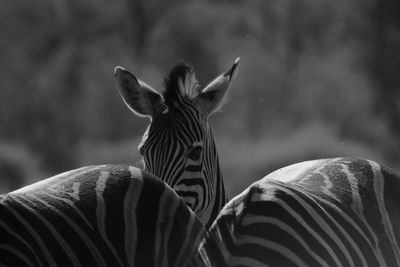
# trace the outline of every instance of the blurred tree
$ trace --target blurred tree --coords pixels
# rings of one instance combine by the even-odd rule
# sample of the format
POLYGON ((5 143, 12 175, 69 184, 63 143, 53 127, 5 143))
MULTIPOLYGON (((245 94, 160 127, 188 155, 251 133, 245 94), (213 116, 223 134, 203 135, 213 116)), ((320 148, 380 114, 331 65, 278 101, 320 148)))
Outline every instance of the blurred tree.
POLYGON ((189 1, 175 0, 166 1, 154 0, 139 0, 133 1, 127 0, 126 4, 128 8, 126 13, 129 23, 132 39, 133 48, 136 54, 141 55, 141 53, 148 51, 146 47, 148 44, 148 39, 151 34, 158 23, 165 22, 165 15, 172 9, 179 8, 180 5, 184 5, 189 1))
MULTIPOLYGON (((131 115, 121 102, 113 81, 112 70, 115 65, 122 65, 160 90, 161 76, 181 58, 194 65, 202 86, 210 81, 237 56, 241 56, 241 69, 236 79, 223 115, 212 118, 216 135, 225 151, 225 159, 232 175, 240 172, 247 177, 264 173, 265 166, 278 166, 282 163, 342 152, 350 153, 342 147, 359 147, 348 144, 341 146, 342 140, 350 139, 378 154, 384 152, 391 161, 398 162, 400 147, 393 146, 400 133, 399 69, 400 65, 400 25, 399 4, 397 0, 350 1, 310 0, 253 1, 223 0, 182 1, 142 0, 134 1, 74 0, 0 1, 0 89, 0 137, 4 143, 20 144, 36 158, 47 171, 58 172, 81 165, 81 154, 87 160, 120 159, 116 155, 125 149, 131 154, 148 121, 131 115), (134 146, 124 148, 119 142, 134 146)), ((17 176, 8 166, 0 164, 9 176, 17 176)), ((25 158, 17 156, 15 161, 30 161, 25 158)), ((240 184, 247 185, 249 181, 243 180, 240 184)))
MULTIPOLYGON (((400 137, 400 77, 399 73, 400 67, 400 2, 396 0, 377 0, 371 7, 371 15, 370 28, 372 29, 369 36, 373 43, 372 49, 370 53, 371 59, 371 68, 376 84, 375 88, 376 102, 376 109, 387 118, 391 127, 396 135, 400 137)), ((400 139, 398 138, 398 144, 400 148, 400 139)))

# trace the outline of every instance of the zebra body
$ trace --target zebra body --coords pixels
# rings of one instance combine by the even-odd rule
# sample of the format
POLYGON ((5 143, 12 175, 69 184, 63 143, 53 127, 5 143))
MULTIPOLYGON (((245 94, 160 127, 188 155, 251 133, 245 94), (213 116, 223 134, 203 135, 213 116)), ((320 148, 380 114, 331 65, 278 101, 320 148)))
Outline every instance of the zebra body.
POLYGON ((184 64, 177 65, 166 78, 164 92, 160 94, 127 71, 119 67, 115 71, 117 85, 126 104, 137 115, 152 119, 139 148, 144 160, 146 171, 123 165, 109 165, 86 167, 64 173, 0 197, 0 266, 351 266, 400 266, 400 176, 389 169, 371 161, 351 158, 324 159, 295 164, 276 171, 256 182, 225 205, 225 193, 214 141, 208 123, 209 116, 219 109, 237 70, 238 60, 231 68, 200 90, 191 67, 184 64))
POLYGON ((204 233, 205 229, 195 215, 168 185, 151 175, 136 168, 122 165, 103 165, 86 167, 66 172, 5 195, 0 196, 0 266, 170 266, 190 266, 190 260, 204 233))
POLYGON ((199 266, 389 266, 400 266, 400 176, 389 169, 371 161, 351 158, 337 158, 311 161, 296 164, 276 171, 256 182, 230 201, 220 213, 200 247, 198 256, 199 266))
POLYGON ((182 63, 173 68, 166 78, 164 92, 160 94, 127 71, 119 67, 115 68, 115 77, 118 88, 127 106, 137 115, 151 118, 151 123, 143 138, 140 151, 144 158, 146 172, 132 167, 117 165, 92 166, 66 172, 0 197, 0 266, 193 266, 192 258, 205 231, 203 224, 208 228, 226 201, 225 192, 214 141, 208 123, 209 116, 219 108, 237 71, 238 59, 230 69, 201 90, 190 66, 182 63), (188 206, 197 214, 199 218, 190 210, 188 206))

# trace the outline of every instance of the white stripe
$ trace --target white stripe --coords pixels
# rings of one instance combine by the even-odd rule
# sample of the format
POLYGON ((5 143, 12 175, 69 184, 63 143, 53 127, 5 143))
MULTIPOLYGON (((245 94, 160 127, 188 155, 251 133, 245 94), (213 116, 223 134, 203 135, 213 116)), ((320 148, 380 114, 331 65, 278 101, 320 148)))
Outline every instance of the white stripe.
MULTIPOLYGON (((292 262, 296 265, 300 267, 309 267, 309 265, 304 262, 296 253, 286 247, 281 245, 281 244, 262 238, 251 236, 247 236, 243 237, 237 234, 236 239, 236 243, 238 246, 242 245, 246 243, 256 244, 265 248, 267 248, 276 252, 280 254, 285 258, 286 258, 292 262)), ((233 257, 228 263, 228 265, 231 264, 237 264, 233 257)), ((263 264, 259 266, 264 266, 264 264, 263 264)))
MULTIPOLYGON (((346 258, 350 266, 355 266, 352 258, 342 241, 328 224, 313 207, 306 202, 300 197, 296 194, 282 186, 276 185, 279 189, 279 190, 283 191, 289 195, 297 201, 309 214, 328 236, 330 236, 339 248, 346 258)), ((342 265, 334 252, 328 244, 328 251, 335 261, 338 266, 342 265)), ((303 222, 302 225, 305 226, 306 222, 301 218, 303 222)), ((308 195, 304 190, 303 194, 308 195)), ((318 235, 321 240, 322 238, 318 235)), ((326 244, 325 241, 322 243, 326 244)), ((293 190, 298 190, 297 188, 293 190)), ((311 198, 313 196, 308 196, 311 198)), ((294 214, 298 215, 297 213, 294 214)))
POLYGON ((65 202, 63 203, 67 204, 73 208, 74 210, 79 216, 86 224, 90 229, 94 231, 93 225, 89 222, 85 216, 81 211, 75 204, 74 202, 66 198, 60 197, 55 196, 55 195, 44 192, 42 192, 40 193, 50 198, 52 198, 58 201, 65 202))
MULTIPOLYGON (((341 224, 339 224, 335 218, 318 203, 319 202, 314 201, 315 205, 319 206, 326 216, 330 217, 329 218, 335 225, 343 235, 350 244, 355 251, 357 255, 360 259, 362 263, 362 266, 367 266, 368 264, 363 253, 361 252, 360 248, 355 242, 351 235, 343 228, 341 224)), ((325 203, 325 204, 330 206, 331 208, 336 210, 338 215, 342 217, 342 219, 346 220, 366 241, 367 243, 371 245, 368 239, 355 222, 346 215, 344 214, 347 214, 335 206, 330 202, 327 201, 323 199, 319 200, 325 203)))
POLYGON ((384 179, 382 174, 380 165, 372 161, 368 161, 372 167, 374 174, 374 190, 376 197, 377 195, 377 200, 382 219, 383 224, 386 234, 386 235, 390 242, 398 265, 400 266, 400 251, 393 228, 390 217, 385 205, 384 194, 384 179))
POLYGON ((284 183, 287 183, 304 176, 306 174, 313 172, 317 167, 321 167, 321 163, 322 164, 326 162, 329 164, 332 160, 327 161, 326 159, 322 159, 324 160, 319 160, 307 161, 299 163, 294 164, 277 170, 269 174, 259 182, 263 182, 272 179, 280 181, 284 183))
MULTIPOLYGON (((337 256, 333 250, 319 234, 303 219, 302 215, 298 213, 293 209, 285 202, 282 200, 278 199, 274 199, 274 203, 275 203, 279 205, 288 212, 291 216, 295 218, 297 222, 303 226, 325 249, 332 258, 335 261, 336 265, 341 266, 340 260, 339 260, 337 256)), ((290 194, 294 195, 290 192, 287 192, 283 187, 279 190, 285 191, 289 194, 290 194)), ((303 208, 307 209, 306 207, 303 208)), ((275 186, 277 186, 276 183, 275 186)), ((309 213, 311 213, 310 210, 309 213)))
POLYGON ((48 188, 50 184, 52 189, 54 184, 55 185, 56 185, 60 183, 65 182, 66 179, 70 179, 88 170, 93 168, 92 166, 88 166, 62 173, 52 177, 35 183, 24 187, 12 192, 8 193, 8 195, 21 194, 28 193, 26 192, 41 191, 42 189, 43 188, 48 188))
MULTIPOLYGON (((206 239, 203 239, 198 248, 197 252, 200 256, 201 259, 204 264, 204 266, 212 266, 211 263, 209 256, 206 249, 205 250, 206 242, 207 242, 206 239)), ((216 253, 220 253, 218 252, 213 252, 216 253)))
POLYGON ((97 181, 96 182, 96 188, 95 188, 97 199, 97 207, 96 212, 97 218, 97 222, 100 233, 103 238, 104 241, 120 265, 123 266, 123 264, 118 254, 115 249, 111 243, 108 239, 105 228, 106 209, 105 202, 105 201, 103 197, 104 190, 106 187, 106 183, 110 174, 106 171, 101 171, 97 181))
MULTIPOLYGON (((36 198, 36 200, 42 202, 42 203, 50 208, 62 218, 63 218, 66 223, 76 232, 79 237, 81 237, 84 242, 88 247, 92 254, 98 266, 102 266, 106 265, 104 259, 98 250, 96 246, 88 236, 86 232, 71 218, 59 210, 56 206, 52 206, 38 198, 36 198)), ((73 207, 74 211, 80 210, 75 206, 73 207)), ((52 195, 48 195, 46 196, 50 196, 52 195)))
POLYGON ((251 215, 249 216, 245 216, 241 222, 241 226, 248 226, 255 223, 266 223, 274 225, 279 228, 283 231, 287 233, 299 242, 310 255, 311 256, 322 266, 330 267, 329 266, 318 254, 316 254, 304 240, 294 229, 284 222, 275 218, 263 216, 255 215, 251 215))
POLYGON ((347 181, 348 181, 350 185, 352 201, 351 205, 350 205, 352 209, 358 216, 363 217, 363 213, 364 209, 362 201, 359 190, 358 182, 356 178, 352 172, 349 169, 348 165, 344 164, 337 165, 341 167, 341 171, 346 175, 347 181))
POLYGON ((364 214, 364 208, 362 204, 362 199, 360 198, 359 189, 360 191, 358 182, 353 182, 358 180, 357 179, 351 171, 347 169, 346 173, 346 168, 342 168, 342 169, 345 173, 347 178, 349 181, 352 188, 352 193, 354 198, 352 199, 353 203, 351 207, 358 216, 368 230, 374 241, 375 246, 372 246, 374 253, 375 251, 377 261, 378 261, 381 267, 383 267, 387 266, 380 248, 378 244, 379 244, 378 238, 372 227, 370 225, 364 214))
POLYGON ((138 172, 138 169, 129 166, 129 170, 131 174, 131 179, 124 201, 124 210, 125 232, 126 230, 125 239, 125 251, 127 258, 128 266, 134 266, 135 262, 136 251, 137 241, 137 230, 136 212, 138 201, 140 197, 143 184, 142 174, 138 172))
MULTIPOLYGON (((43 241, 40 236, 26 220, 15 210, 10 206, 5 206, 18 220, 20 223, 24 225, 24 226, 32 236, 32 237, 38 244, 40 248, 40 250, 43 254, 45 258, 47 263, 51 266, 58 266, 55 262, 46 245, 43 241)), ((33 216, 36 213, 32 213, 33 216)))
MULTIPOLYGON (((217 227, 213 229, 215 233, 216 237, 216 238, 212 236, 213 237, 215 241, 221 241, 215 244, 219 247, 219 251, 214 251, 211 253, 221 253, 224 260, 227 266, 231 266, 240 265, 256 267, 260 266, 261 267, 270 266, 265 263, 261 262, 260 262, 252 258, 246 257, 239 257, 231 254, 228 250, 225 245, 226 244, 223 240, 219 227, 217 227)), ((232 240, 232 242, 238 241, 237 240, 236 236, 233 232, 233 228, 229 227, 228 226, 230 237, 225 236, 226 240, 228 238, 232 240)), ((245 242, 243 241, 247 241, 247 237, 241 237, 241 238, 243 242, 239 243, 240 244, 245 242)))
POLYGON ((13 236, 13 237, 17 239, 25 245, 31 252, 34 256, 36 261, 42 265, 38 256, 34 250, 29 243, 26 242, 23 238, 7 225, 4 221, 0 220, 0 227, 4 228, 8 233, 9 234, 13 236))
MULTIPOLYGON (((39 219, 46 227, 57 241, 60 246, 64 251, 72 262, 74 266, 82 266, 77 257, 69 245, 60 234, 55 227, 53 227, 52 223, 48 221, 45 217, 34 209, 27 205, 25 207, 31 211, 31 213, 36 215, 39 219)), ((37 206, 37 204, 29 198, 36 199, 33 195, 26 197, 28 198, 24 198, 25 201, 30 202, 32 206, 37 206)), ((16 199, 14 200, 22 205, 24 205, 25 204, 21 201, 16 199)), ((50 206, 50 210, 54 210, 54 206, 50 206)), ((39 200, 39 202, 44 202, 40 200, 39 200)))

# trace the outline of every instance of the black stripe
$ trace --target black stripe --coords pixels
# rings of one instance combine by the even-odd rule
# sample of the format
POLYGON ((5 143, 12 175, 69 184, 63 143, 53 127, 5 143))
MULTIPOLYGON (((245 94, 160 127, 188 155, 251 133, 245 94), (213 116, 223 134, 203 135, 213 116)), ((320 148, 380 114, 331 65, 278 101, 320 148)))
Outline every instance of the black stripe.
MULTIPOLYGON (((54 221, 51 219, 54 215, 52 210, 44 206, 40 203, 33 200, 34 199, 29 199, 29 196, 22 197, 17 198, 20 203, 16 203, 16 207, 17 211, 32 227, 37 233, 40 237, 45 247, 44 247, 53 258, 56 263, 61 266, 71 266, 72 264, 68 256, 61 245, 58 241, 45 223, 39 217, 40 214, 44 219, 46 219, 52 226, 54 221), (32 210, 36 211, 37 215, 33 213, 32 210)), ((41 249, 39 253, 44 253, 41 249)), ((59 233, 61 236, 63 234, 59 233)))
POLYGON ((184 228, 185 228, 189 221, 190 215, 186 205, 181 201, 180 200, 179 205, 177 211, 181 212, 183 214, 180 214, 177 212, 176 216, 179 216, 179 221, 174 221, 177 223, 174 223, 172 228, 171 243, 167 248, 168 252, 168 261, 173 267, 172 263, 176 262, 177 258, 179 254, 180 250, 175 247, 181 245, 185 242, 184 241, 186 236, 186 234, 180 234, 184 228))
MULTIPOLYGON (((28 265, 23 260, 19 258, 19 256, 7 250, 1 249, 0 247, 0 266, 9 267, 23 267, 27 266, 32 267, 28 265)), ((40 266, 39 264, 35 266, 40 266)), ((19 246, 18 249, 20 248, 19 246)))
MULTIPOLYGON (((366 239, 362 237, 356 229, 346 220, 345 220, 341 214, 343 214, 344 210, 348 210, 347 206, 340 205, 338 202, 337 205, 333 205, 331 202, 327 202, 319 199, 319 197, 309 195, 297 189, 292 188, 287 185, 286 189, 289 190, 300 197, 314 209, 331 228, 338 238, 344 244, 345 248, 349 253, 354 262, 355 266, 362 266, 361 258, 357 256, 356 251, 344 235, 333 222, 332 219, 336 221, 339 226, 347 233, 351 233, 350 237, 352 238, 356 246, 358 246, 360 250, 365 252, 368 251, 365 256, 366 259, 372 255, 373 255, 373 251, 371 250, 371 246, 368 244, 366 239), (326 215, 329 214, 331 218, 326 215)), ((355 214, 351 211, 346 211, 348 212, 347 216, 355 219, 354 221, 358 226, 362 223, 355 214)), ((368 262, 374 263, 377 260, 371 258, 368 262)), ((346 261, 343 257, 342 261, 346 261)))
POLYGON ((143 179, 143 185, 136 211, 137 227, 141 231, 138 231, 135 264, 137 266, 154 266, 154 257, 152 256, 155 248, 155 237, 160 198, 165 189, 165 185, 155 178, 143 179))
MULTIPOLYGON (((106 208, 105 227, 107 236, 109 240, 112 244, 124 264, 127 264, 127 259, 125 253, 125 249, 124 242, 120 242, 124 239, 126 233, 125 230, 126 229, 124 217, 124 202, 127 190, 129 188, 130 180, 130 172, 126 169, 113 169, 109 174, 103 196, 105 202, 106 208)), ((107 263, 111 266, 117 266, 117 261, 107 263)))
MULTIPOLYGON (((8 245, 15 248, 27 258, 36 266, 41 266, 41 265, 32 245, 27 242, 26 240, 22 241, 14 236, 11 232, 9 232, 7 227, 13 230, 18 222, 10 220, 10 217, 7 216, 8 212, 0 205, 0 214, 2 214, 2 218, 0 220, 0 234, 1 238, 0 245, 8 245), (5 224, 6 228, 3 228, 3 224, 5 224)), ((18 258, 17 256, 11 253, 11 254, 0 248, 0 262, 7 265, 14 266, 21 266, 16 263, 14 258, 18 258)), ((20 232, 16 232, 17 235, 23 238, 25 237, 20 232)))

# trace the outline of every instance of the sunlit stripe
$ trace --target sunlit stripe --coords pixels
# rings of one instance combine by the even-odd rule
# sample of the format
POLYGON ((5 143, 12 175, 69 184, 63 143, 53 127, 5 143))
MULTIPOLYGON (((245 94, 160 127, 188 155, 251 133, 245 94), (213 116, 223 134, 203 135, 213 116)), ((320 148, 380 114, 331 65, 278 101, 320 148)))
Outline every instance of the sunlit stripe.
POLYGON ((364 209, 361 197, 360 195, 358 182, 356 178, 352 172, 349 169, 348 165, 344 164, 339 164, 337 165, 341 167, 341 171, 345 174, 350 186, 352 199, 352 203, 350 205, 353 211, 359 216, 363 216, 363 211, 364 209))
MULTIPOLYGON (((272 179, 280 181, 284 183, 286 183, 290 182, 295 179, 302 177, 308 173, 312 172, 317 168, 321 166, 321 163, 328 161, 327 164, 328 164, 333 161, 331 160, 315 160, 311 161, 307 161, 299 163, 284 167, 272 172, 266 176, 261 180, 259 181, 261 182, 272 179)), ((325 167, 325 165, 322 166, 325 167)))
MULTIPOLYGON (((323 207, 321 205, 319 202, 310 197, 308 200, 313 201, 314 205, 318 206, 323 213, 329 218, 332 223, 334 223, 337 228, 343 235, 350 244, 351 246, 355 251, 357 255, 360 259, 362 263, 363 266, 367 266, 368 264, 363 253, 361 252, 360 248, 356 243, 352 237, 343 227, 340 223, 338 223, 336 219, 323 207)), ((350 218, 344 218, 344 217, 346 213, 337 208, 336 206, 329 202, 322 199, 318 199, 323 202, 325 202, 324 203, 337 211, 337 215, 342 216, 342 218, 346 220, 365 240, 368 241, 367 237, 364 234, 357 224, 353 221, 350 221, 350 218)))
MULTIPOLYGON (((379 242, 375 232, 371 226, 363 213, 364 212, 364 208, 361 203, 361 199, 356 199, 352 201, 354 202, 358 202, 360 203, 356 205, 352 205, 352 207, 357 214, 361 221, 363 222, 369 233, 372 237, 374 241, 375 246, 373 246, 373 249, 376 254, 376 258, 379 263, 381 267, 387 266, 384 259, 382 252, 378 244, 379 242)), ((357 179, 352 172, 348 170, 346 173, 347 180, 357 180, 357 179)), ((360 196, 357 192, 356 196, 360 196)), ((352 186, 354 186, 354 183, 352 183, 352 186)), ((356 190, 352 188, 352 191, 356 190)), ((347 169, 343 169, 341 170, 345 170, 347 169)))
MULTIPOLYGON (((6 206, 7 209, 17 218, 20 223, 24 225, 24 226, 32 236, 38 244, 40 248, 40 250, 44 255, 46 262, 48 262, 50 266, 58 266, 54 260, 48 249, 38 233, 34 230, 30 223, 29 223, 15 210, 10 206, 6 206)), ((31 214, 36 216, 36 213, 31 214)))
MULTIPOLYGON (((329 267, 329 266, 326 261, 325 261, 317 254, 313 251, 313 250, 301 236, 294 229, 284 222, 275 218, 265 216, 255 215, 246 215, 241 222, 241 226, 250 226, 251 228, 251 224, 260 223, 264 224, 269 224, 273 225, 277 227, 291 236, 299 242, 303 247, 321 266, 325 266, 329 267)), ((265 225, 265 228, 269 226, 265 225)))
POLYGON ((65 202, 63 203, 67 204, 73 208, 73 209, 85 223, 87 227, 88 227, 92 230, 94 230, 93 226, 87 219, 80 209, 75 205, 74 201, 72 201, 66 198, 60 197, 55 196, 55 195, 44 192, 40 192, 47 197, 52 198, 58 201, 65 202))
POLYGON ((390 218, 385 205, 384 194, 384 178, 383 178, 380 165, 379 165, 372 161, 368 161, 372 167, 374 175, 374 190, 378 204, 382 219, 382 220, 386 235, 389 240, 395 256, 397 264, 400 266, 400 251, 393 228, 390 218))
POLYGON ((136 254, 137 238, 137 231, 136 210, 139 198, 140 198, 142 190, 143 182, 141 173, 138 173, 137 169, 130 166, 129 170, 131 174, 131 180, 127 191, 124 200, 124 210, 125 232, 126 230, 125 239, 125 253, 127 257, 127 261, 129 266, 134 266, 136 254))
MULTIPOLYGON (((209 254, 206 249, 207 243, 206 244, 206 239, 203 239, 199 246, 197 253, 199 254, 200 258, 206 267, 207 266, 212 266, 211 263, 211 261, 209 257, 209 254)), ((213 252, 216 253, 220 253, 218 252, 213 252)))
MULTIPOLYGON (((88 236, 88 233, 79 226, 74 220, 76 218, 71 218, 67 215, 62 212, 55 206, 53 206, 42 200, 40 198, 34 197, 36 201, 40 202, 44 205, 51 209, 65 221, 76 233, 82 239, 85 244, 89 249, 98 266, 102 266, 106 265, 106 264, 103 257, 98 250, 96 246, 88 236)), ((74 209, 79 209, 76 207, 74 207, 74 209)))
POLYGON ((294 218, 295 218, 297 222, 303 226, 325 249, 332 258, 337 265, 339 266, 341 265, 340 261, 337 256, 333 250, 329 245, 312 227, 304 220, 302 215, 297 212, 285 202, 283 200, 277 199, 273 201, 275 202, 274 203, 279 205, 289 214, 294 218))
POLYGON ((233 230, 228 226, 229 230, 229 235, 231 236, 226 236, 222 237, 220 227, 217 223, 213 229, 212 228, 213 234, 212 232, 214 240, 217 241, 216 244, 218 248, 218 251, 212 251, 211 254, 216 253, 220 253, 226 264, 227 262, 232 255, 228 249, 229 249, 226 245, 226 243, 224 239, 229 239, 233 240, 234 238, 233 230))
POLYGON ((65 181, 63 178, 69 177, 67 178, 70 179, 70 177, 75 177, 79 175, 80 175, 87 170, 92 168, 92 166, 87 166, 89 167, 84 167, 62 173, 47 179, 39 181, 35 183, 24 187, 14 191, 8 193, 8 195, 12 195, 23 194, 27 192, 31 192, 34 191, 39 190, 43 187, 48 187, 50 183, 52 189, 54 185, 56 185, 65 181))
MULTIPOLYGON (((31 211, 31 213, 36 215, 39 220, 43 223, 57 241, 60 246, 67 255, 74 265, 75 266, 82 266, 80 262, 70 246, 64 239, 60 233, 54 227, 52 223, 47 220, 44 216, 28 205, 25 205, 25 209, 26 208, 31 211)), ((30 198, 34 199, 35 197, 33 195, 29 197, 25 197, 24 200, 30 203, 34 207, 38 205, 34 201, 30 200, 30 198)), ((18 203, 22 205, 24 205, 25 204, 16 198, 14 200, 18 203)), ((51 210, 55 210, 53 206, 50 206, 51 210)), ((44 202, 39 200, 39 202, 43 203, 44 202)))
MULTIPOLYGON (((340 238, 337 235, 331 227, 321 216, 318 211, 317 211, 297 194, 291 191, 280 185, 276 185, 278 189, 283 191, 289 195, 294 199, 304 208, 323 230, 326 234, 330 236, 344 255, 349 263, 350 266, 354 266, 354 262, 352 258, 347 249, 340 238)), ((334 259, 337 264, 340 265, 340 263, 339 259, 335 255, 334 259)), ((307 193, 303 192, 301 193, 305 194, 307 193)), ((331 250, 334 254, 333 250, 329 249, 331 250)))
POLYGON ((32 263, 25 255, 25 254, 20 251, 16 248, 11 246, 12 245, 4 244, 0 244, 0 250, 4 250, 8 251, 16 256, 19 260, 23 261, 26 265, 30 266, 35 267, 35 264, 32 263))
POLYGON ((109 176, 109 173, 106 171, 101 171, 97 181, 96 182, 96 186, 95 190, 97 198, 97 207, 96 212, 97 218, 97 222, 100 233, 104 241, 120 265, 123 266, 123 264, 118 254, 108 238, 105 230, 105 226, 106 210, 105 202, 103 196, 104 190, 106 187, 106 183, 109 176))

